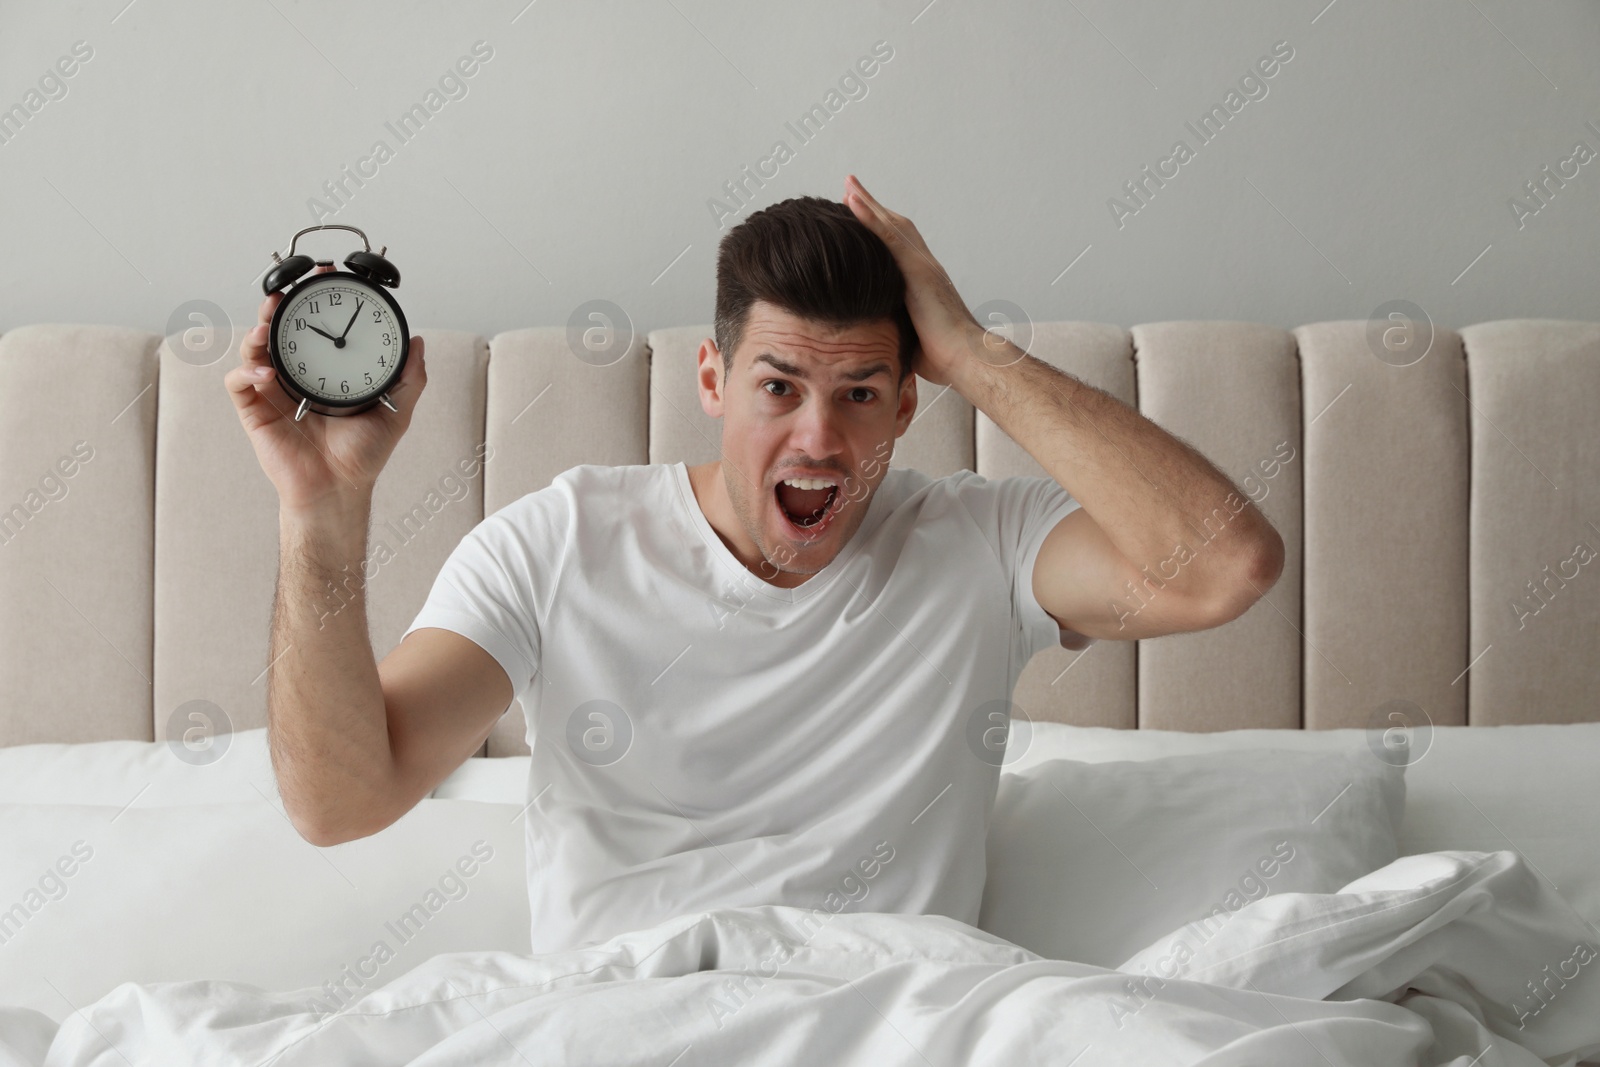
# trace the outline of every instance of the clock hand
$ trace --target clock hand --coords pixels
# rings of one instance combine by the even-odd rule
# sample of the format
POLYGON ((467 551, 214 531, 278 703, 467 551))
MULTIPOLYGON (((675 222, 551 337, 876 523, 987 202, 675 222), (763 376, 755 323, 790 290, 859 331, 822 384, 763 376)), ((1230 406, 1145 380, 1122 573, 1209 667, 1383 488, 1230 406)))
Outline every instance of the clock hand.
POLYGON ((364 302, 359 300, 357 306, 339 339, 341 340, 347 335, 349 330, 358 316, 364 302))
POLYGON ((312 324, 307 324, 310 329, 319 334, 331 340, 337 340, 333 335, 329 334, 312 324))

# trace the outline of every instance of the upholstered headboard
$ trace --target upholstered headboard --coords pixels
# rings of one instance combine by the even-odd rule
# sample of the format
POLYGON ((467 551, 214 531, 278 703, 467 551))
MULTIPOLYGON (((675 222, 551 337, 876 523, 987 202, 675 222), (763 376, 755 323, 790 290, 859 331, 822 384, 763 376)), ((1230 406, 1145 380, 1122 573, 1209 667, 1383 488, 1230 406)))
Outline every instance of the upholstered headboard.
MULTIPOLYGON (((1389 701, 1411 701, 1438 725, 1600 721, 1600 323, 1509 320, 1436 332, 1425 357, 1405 367, 1375 356, 1364 319, 1281 329, 1243 322, 1170 322, 1133 327, 1077 322, 1037 323, 1029 351, 1128 402, 1211 458, 1255 499, 1288 544, 1286 570, 1268 596, 1237 620, 1214 631, 1042 652, 1027 668, 1014 699, 1029 717, 1090 725, 1197 730, 1366 726, 1389 701)), ((217 707, 235 730, 264 725, 268 630, 277 558, 276 495, 257 463, 221 381, 238 350, 204 367, 177 357, 172 339, 114 326, 23 326, 0 338, 0 743, 164 738, 190 701, 217 707)), ((700 411, 691 371, 706 325, 654 330, 607 367, 575 359, 561 327, 510 331, 488 340, 465 332, 425 331, 431 384, 377 489, 366 577, 373 648, 381 660, 413 618, 450 549, 480 519, 578 463, 702 462, 715 456, 720 428, 700 411)), ((920 382, 919 413, 893 460, 938 475, 965 467, 994 478, 1043 470, 957 394, 920 382)), ((488 755, 524 753, 522 711, 514 704, 485 748, 488 755)))

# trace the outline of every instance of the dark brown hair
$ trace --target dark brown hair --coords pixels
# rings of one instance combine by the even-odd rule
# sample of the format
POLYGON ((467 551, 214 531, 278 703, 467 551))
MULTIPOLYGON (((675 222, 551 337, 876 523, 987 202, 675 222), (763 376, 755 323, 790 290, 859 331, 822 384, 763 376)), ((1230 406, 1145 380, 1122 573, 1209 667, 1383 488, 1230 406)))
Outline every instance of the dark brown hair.
POLYGON ((801 318, 845 328, 891 318, 899 329, 899 386, 911 371, 917 339, 904 299, 905 279, 886 244, 841 203, 809 195, 783 200, 752 214, 721 239, 716 270, 715 339, 724 359, 724 381, 730 372, 734 353, 742 338, 751 306, 759 299, 801 318))

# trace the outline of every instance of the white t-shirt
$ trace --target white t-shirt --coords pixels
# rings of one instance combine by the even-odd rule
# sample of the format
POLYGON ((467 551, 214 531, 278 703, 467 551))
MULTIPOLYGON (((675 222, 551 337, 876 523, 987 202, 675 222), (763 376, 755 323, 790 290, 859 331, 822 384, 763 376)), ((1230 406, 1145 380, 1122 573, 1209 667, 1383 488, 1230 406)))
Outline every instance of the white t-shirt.
POLYGON ((828 566, 794 589, 771 587, 738 562, 701 512, 683 464, 579 465, 484 519, 453 550, 410 628, 439 627, 463 634, 503 666, 527 715, 531 761, 525 828, 534 953, 598 941, 678 915, 714 907, 780 904, 821 909, 940 914, 976 925, 985 877, 985 836, 998 782, 1013 684, 1033 653, 1059 641, 1058 626, 1032 595, 1032 566, 1045 535, 1079 503, 1048 477, 988 479, 966 470, 938 479, 911 469, 890 467, 870 501, 864 521, 828 566))

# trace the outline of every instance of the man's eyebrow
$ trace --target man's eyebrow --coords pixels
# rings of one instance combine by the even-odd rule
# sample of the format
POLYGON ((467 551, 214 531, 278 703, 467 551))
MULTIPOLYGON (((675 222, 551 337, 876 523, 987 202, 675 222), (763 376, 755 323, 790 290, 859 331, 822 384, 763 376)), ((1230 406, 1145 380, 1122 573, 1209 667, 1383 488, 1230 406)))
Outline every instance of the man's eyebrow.
MULTIPOLYGON (((800 379, 808 379, 809 375, 800 367, 784 361, 770 353, 762 353, 754 358, 752 365, 765 361, 781 372, 800 379)), ((881 373, 889 373, 890 365, 884 361, 879 361, 860 370, 842 373, 840 377, 850 381, 863 381, 881 373)))

